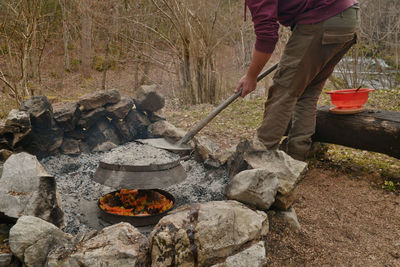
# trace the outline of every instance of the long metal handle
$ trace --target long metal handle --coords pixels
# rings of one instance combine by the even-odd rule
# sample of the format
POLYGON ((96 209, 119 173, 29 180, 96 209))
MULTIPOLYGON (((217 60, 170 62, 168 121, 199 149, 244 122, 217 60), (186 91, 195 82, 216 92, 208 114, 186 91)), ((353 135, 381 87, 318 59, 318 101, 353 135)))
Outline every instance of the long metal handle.
MULTIPOLYGON (((188 131, 184 137, 177 142, 177 146, 178 145, 186 144, 188 142, 203 128, 216 116, 223 110, 233 102, 241 95, 243 89, 239 89, 241 90, 232 95, 222 103, 208 115, 203 119, 189 131, 188 131)), ((266 76, 276 69, 278 65, 278 63, 276 63, 276 64, 269 68, 258 76, 257 78, 257 82, 261 80, 266 76)))

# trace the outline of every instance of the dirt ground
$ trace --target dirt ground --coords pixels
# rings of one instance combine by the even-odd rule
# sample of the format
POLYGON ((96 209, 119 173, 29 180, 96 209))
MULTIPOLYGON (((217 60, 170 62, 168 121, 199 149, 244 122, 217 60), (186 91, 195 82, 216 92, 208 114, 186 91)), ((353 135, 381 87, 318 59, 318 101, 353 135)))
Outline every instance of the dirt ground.
POLYGON ((266 244, 267 248, 268 266, 400 266, 400 195, 386 192, 377 186, 374 175, 353 176, 336 171, 318 167, 309 170, 305 178, 298 186, 299 196, 293 207, 294 207, 303 230, 294 232, 285 227, 276 219, 271 219, 270 232, 266 244))

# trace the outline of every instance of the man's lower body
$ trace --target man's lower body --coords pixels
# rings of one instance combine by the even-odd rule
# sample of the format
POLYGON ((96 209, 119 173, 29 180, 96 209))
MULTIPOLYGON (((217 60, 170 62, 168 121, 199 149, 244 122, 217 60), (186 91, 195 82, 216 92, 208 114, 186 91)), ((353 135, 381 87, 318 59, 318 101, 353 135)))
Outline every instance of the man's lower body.
POLYGON ((291 128, 289 132, 286 152, 294 158, 300 160, 305 160, 312 142, 311 138, 315 131, 317 102, 326 81, 333 71, 335 66, 356 41, 356 33, 359 23, 359 15, 358 4, 323 22, 314 24, 296 25, 283 53, 277 70, 274 76, 272 85, 269 90, 268 99, 265 105, 264 119, 257 132, 258 139, 264 144, 267 149, 277 149, 281 140, 287 129, 289 122, 292 121, 291 128))

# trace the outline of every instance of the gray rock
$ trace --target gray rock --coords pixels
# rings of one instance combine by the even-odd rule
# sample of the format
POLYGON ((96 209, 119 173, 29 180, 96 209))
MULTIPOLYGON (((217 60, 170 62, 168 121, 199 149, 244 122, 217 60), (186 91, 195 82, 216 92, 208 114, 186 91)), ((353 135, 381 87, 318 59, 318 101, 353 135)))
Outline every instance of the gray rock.
POLYGON ((63 232, 58 228, 52 224, 33 216, 22 216, 10 230, 9 243, 12 253, 22 262, 29 267, 40 267, 44 266, 48 255, 49 251, 58 246, 64 246, 70 242, 72 236, 63 232))
POLYGON ((113 105, 107 106, 106 111, 107 111, 107 115, 114 119, 124 119, 132 108, 133 106, 133 102, 132 98, 128 96, 123 96, 119 102, 113 105))
POLYGON ((183 130, 176 127, 167 121, 162 120, 151 124, 148 128, 148 134, 149 138, 160 138, 160 137, 169 139, 172 141, 177 141, 181 139, 186 133, 183 130))
POLYGON ((170 266, 174 264, 177 266, 210 266, 218 259, 225 258, 232 255, 238 251, 245 249, 245 245, 251 242, 255 242, 265 237, 268 231, 268 219, 266 214, 261 211, 253 211, 237 201, 215 201, 198 204, 194 204, 180 208, 160 220, 150 235, 150 248, 153 267, 160 266, 170 266))
POLYGON ((111 142, 117 145, 121 143, 120 137, 119 137, 117 129, 110 123, 108 119, 103 119, 99 121, 92 127, 87 131, 87 138, 83 140, 88 144, 90 150, 94 149, 96 146, 105 142, 111 142))
POLYGON ((79 146, 80 141, 72 138, 64 138, 63 142, 60 148, 61 152, 64 154, 72 155, 76 155, 80 153, 81 152, 79 146))
POLYGON ((12 109, 9 113, 5 122, 5 125, 8 126, 15 126, 19 128, 20 130, 20 132, 24 132, 24 129, 28 129, 32 127, 31 126, 30 116, 28 112, 22 111, 16 109, 12 109))
POLYGON ((281 211, 276 213, 276 216, 293 231, 299 231, 301 230, 301 226, 298 220, 297 215, 294 209, 295 208, 291 208, 287 211, 281 211))
POLYGON ((164 107, 165 103, 165 98, 159 92, 158 86, 156 85, 142 85, 137 91, 134 100, 135 105, 138 110, 142 111, 151 112, 155 112, 162 109, 164 107))
POLYGON ((262 168, 268 169, 271 173, 275 173, 279 181, 279 187, 278 192, 285 195, 292 191, 303 176, 307 169, 307 163, 293 159, 283 151, 275 150, 258 150, 248 141, 244 141, 238 145, 235 154, 228 160, 228 168, 231 177, 244 170, 262 168))
POLYGON ((64 214, 61 208, 61 201, 56 190, 56 184, 55 179, 46 172, 41 164, 37 161, 36 157, 24 152, 13 155, 5 162, 2 175, 0 179, 0 212, 9 217, 16 219, 24 215, 30 215, 35 216, 52 223, 60 227, 64 225, 64 214))
POLYGON ((30 114, 31 123, 33 128, 38 128, 47 129, 54 128, 55 124, 52 107, 49 101, 46 96, 32 96, 32 97, 22 102, 20 109, 21 111, 25 111, 30 114))
POLYGON ((266 258, 266 254, 265 250, 266 250, 264 242, 261 241, 242 251, 236 254, 229 257, 222 263, 217 264, 210 267, 265 267, 267 262, 266 258))
POLYGON ((59 124, 64 131, 71 131, 75 129, 76 124, 79 119, 81 112, 76 102, 71 102, 68 101, 64 102, 60 102, 52 104, 52 107, 55 121, 59 124))
POLYGON ((279 184, 278 178, 277 178, 275 173, 271 172, 267 169, 254 169, 243 171, 233 177, 228 185, 226 193, 228 198, 239 201, 243 203, 251 205, 257 207, 258 209, 267 211, 271 206, 274 203, 278 188, 279 184))
POLYGON ((213 157, 214 153, 215 155, 219 149, 219 146, 215 143, 209 139, 203 136, 199 136, 194 138, 195 148, 195 159, 201 162, 203 162, 213 157))
POLYGON ((112 90, 100 91, 84 95, 84 96, 80 97, 79 102, 78 102, 81 107, 81 109, 85 111, 90 110, 96 109, 97 108, 102 107, 108 104, 114 104, 119 102, 121 98, 120 94, 116 89, 112 90))
POLYGON ((5 144, 8 144, 1 148, 12 148, 17 147, 19 143, 26 139, 29 134, 30 134, 32 126, 31 125, 30 116, 27 112, 14 109, 10 111, 10 112, 2 127, 1 126, 3 134, 0 132, 0 136, 4 136, 5 144), (8 133, 8 135, 4 134, 8 133))
POLYGON ((105 228, 95 236, 81 242, 78 246, 73 249, 64 257, 65 253, 55 251, 55 252, 49 255, 47 266, 52 267, 86 266, 118 266, 122 267, 135 266, 148 266, 148 259, 147 255, 149 246, 147 238, 131 225, 127 223, 121 223, 105 228))
POLYGON ((106 111, 104 107, 99 107, 86 113, 83 113, 77 123, 77 125, 81 127, 81 128, 88 129, 98 121, 101 119, 103 119, 105 117, 106 111))
POLYGON ((37 128, 33 128, 31 132, 25 137, 14 144, 15 150, 21 150, 26 151, 36 156, 41 157, 58 153, 58 148, 60 148, 63 142, 63 130, 57 126, 49 129, 37 128))

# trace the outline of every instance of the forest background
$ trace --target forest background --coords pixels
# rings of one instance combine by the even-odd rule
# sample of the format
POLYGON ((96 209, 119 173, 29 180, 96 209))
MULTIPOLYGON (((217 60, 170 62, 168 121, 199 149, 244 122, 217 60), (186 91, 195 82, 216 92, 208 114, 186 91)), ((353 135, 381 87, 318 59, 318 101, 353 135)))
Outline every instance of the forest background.
MULTIPOLYGON (((231 93, 250 61, 255 37, 251 20, 243 21, 243 0, 105 0, 101 1, 83 0, 0 0, 0 95, 1 99, 0 118, 5 116, 11 108, 17 107, 22 100, 32 95, 44 94, 54 101, 74 99, 90 91, 115 88, 127 94, 132 94, 141 84, 158 84, 165 95, 176 103, 184 104, 217 103, 231 93)), ((396 0, 360 0, 362 20, 358 44, 352 49, 333 75, 328 86, 342 88, 365 86, 398 91, 400 80, 399 67, 400 49, 399 45, 400 18, 397 11, 400 7, 400 2, 396 0)), ((270 64, 277 62, 290 32, 287 28, 281 27, 279 43, 270 64)), ((267 79, 258 94, 262 94, 271 80, 267 79)))

